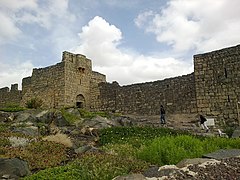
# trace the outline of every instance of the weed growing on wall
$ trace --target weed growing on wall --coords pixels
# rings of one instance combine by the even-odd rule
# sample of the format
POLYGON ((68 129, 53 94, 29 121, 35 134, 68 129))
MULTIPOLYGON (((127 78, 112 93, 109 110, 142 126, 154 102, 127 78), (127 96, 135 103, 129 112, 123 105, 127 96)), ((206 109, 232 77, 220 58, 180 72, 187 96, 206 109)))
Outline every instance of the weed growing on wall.
POLYGON ((43 103, 44 102, 40 99, 35 97, 36 98, 33 98, 27 101, 26 103, 26 107, 32 109, 32 108, 37 109, 41 107, 43 103))

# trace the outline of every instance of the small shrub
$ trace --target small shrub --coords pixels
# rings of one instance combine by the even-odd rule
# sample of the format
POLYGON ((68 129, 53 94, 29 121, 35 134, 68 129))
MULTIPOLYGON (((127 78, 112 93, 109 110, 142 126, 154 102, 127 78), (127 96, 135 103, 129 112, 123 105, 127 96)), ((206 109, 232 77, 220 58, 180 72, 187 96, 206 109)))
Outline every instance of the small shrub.
POLYGON ((29 102, 28 100, 26 104, 27 108, 31 108, 32 110, 32 108, 36 109, 41 107, 43 102, 41 99, 37 98, 33 98, 29 100, 29 102))
POLYGON ((72 147, 73 145, 69 137, 65 134, 63 134, 57 133, 57 134, 44 137, 43 140, 49 141, 62 144, 67 147, 72 147))

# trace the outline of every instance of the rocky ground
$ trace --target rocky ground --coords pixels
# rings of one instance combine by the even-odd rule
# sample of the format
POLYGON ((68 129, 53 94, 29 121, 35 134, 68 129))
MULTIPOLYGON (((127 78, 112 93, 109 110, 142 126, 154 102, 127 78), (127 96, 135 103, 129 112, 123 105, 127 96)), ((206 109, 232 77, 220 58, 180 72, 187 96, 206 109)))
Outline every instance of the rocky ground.
MULTIPOLYGON (((98 117, 94 118, 90 121, 81 119, 78 111, 69 108, 68 113, 72 114, 76 117, 79 117, 79 120, 75 122, 74 126, 69 126, 68 122, 66 121, 60 111, 53 112, 49 110, 41 111, 28 111, 17 113, 10 113, 0 112, 0 123, 12 123, 12 131, 32 136, 39 136, 39 130, 44 134, 55 134, 60 131, 60 132, 69 136, 72 140, 72 150, 69 154, 69 157, 89 151, 98 151, 96 141, 97 136, 94 131, 90 132, 89 129, 98 129, 115 126, 146 126, 159 127, 163 126, 159 123, 159 116, 140 116, 132 115, 117 117, 110 120, 106 118, 98 117), (42 125, 48 125, 46 127, 42 125)), ((206 158, 190 160, 186 162, 181 162, 176 166, 152 167, 142 174, 129 175, 115 178, 116 179, 132 180, 151 179, 151 180, 158 179, 240 179, 240 159, 235 156, 240 156, 240 152, 234 153, 225 152, 225 153, 218 155, 217 158, 213 156, 206 158)), ((206 133, 199 128, 196 115, 176 114, 171 116, 167 116, 167 124, 164 126, 169 128, 186 130, 193 133, 211 136, 217 136, 217 132, 213 129, 208 133, 206 133)), ((4 166, 8 169, 9 169, 8 165, 12 167, 12 164, 18 164, 22 167, 26 168, 25 164, 17 159, 11 159, 14 161, 6 161, 6 159, 0 158, 0 179, 9 179, 16 176, 10 176, 6 173, 4 174, 1 168, 4 166)), ((19 172, 18 176, 23 176, 30 171, 27 168, 26 172, 20 171, 19 172)))

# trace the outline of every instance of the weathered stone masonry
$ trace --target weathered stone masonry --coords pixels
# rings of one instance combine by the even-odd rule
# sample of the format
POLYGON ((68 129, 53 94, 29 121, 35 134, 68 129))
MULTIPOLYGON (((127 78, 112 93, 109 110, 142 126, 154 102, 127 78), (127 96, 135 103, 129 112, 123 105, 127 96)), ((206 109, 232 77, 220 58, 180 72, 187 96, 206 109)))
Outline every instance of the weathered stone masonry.
POLYGON ((214 117, 218 117, 219 120, 224 121, 236 122, 238 117, 237 116, 237 102, 240 101, 240 70, 240 44, 238 46, 227 48, 221 50, 215 51, 208 53, 196 55, 194 57, 194 67, 195 81, 197 104, 198 112, 202 112, 206 114, 210 115, 214 117))
POLYGON ((137 114, 154 115, 159 114, 159 108, 162 104, 166 109, 168 113, 196 113, 197 111, 195 91, 194 80, 194 73, 184 76, 167 79, 160 81, 151 82, 139 84, 135 84, 126 86, 119 86, 116 82, 112 84, 102 84, 100 87, 101 96, 100 96, 102 104, 101 108, 104 110, 116 112, 122 112, 130 114, 137 114))
POLYGON ((2 88, 0 90, 0 107, 6 105, 14 105, 19 104, 19 103, 21 100, 22 96, 22 92, 19 90, 18 89, 18 84, 13 84, 12 83, 10 91, 8 87, 2 88))
POLYGON ((91 60, 87 59, 84 55, 63 52, 62 62, 55 65, 44 68, 34 69, 31 77, 24 78, 22 82, 22 91, 17 90, 17 85, 13 85, 10 92, 8 88, 0 88, 0 107, 7 103, 20 103, 24 105, 26 101, 34 97, 42 99, 45 107, 63 107, 74 106, 83 107, 89 110, 96 111, 100 110, 130 114, 135 114, 154 115, 159 114, 159 105, 164 105, 168 113, 194 113, 201 112, 205 115, 215 117, 218 122, 237 123, 237 109, 236 105, 239 100, 240 86, 240 74, 238 69, 240 69, 240 45, 232 47, 194 56, 194 73, 188 75, 151 82, 124 86, 120 86, 117 82, 107 83, 105 75, 92 71, 92 67, 91 60))

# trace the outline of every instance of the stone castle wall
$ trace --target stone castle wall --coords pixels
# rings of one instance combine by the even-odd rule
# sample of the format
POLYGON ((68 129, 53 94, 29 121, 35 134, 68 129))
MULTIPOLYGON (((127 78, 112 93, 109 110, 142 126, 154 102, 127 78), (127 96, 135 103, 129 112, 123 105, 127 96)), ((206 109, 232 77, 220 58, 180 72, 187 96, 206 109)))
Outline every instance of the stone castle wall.
POLYGON ((237 103, 240 99, 240 75, 239 71, 240 67, 240 45, 237 46, 223 49, 203 54, 195 55, 194 58, 194 67, 196 91, 197 103, 198 112, 201 112, 209 116, 218 117, 219 121, 237 122, 237 103))
POLYGON ((23 97, 21 103, 23 105, 29 100, 33 98, 37 98, 42 100, 43 102, 43 107, 60 107, 64 106, 65 102, 64 96, 65 94, 65 68, 64 70, 65 64, 66 63, 62 62, 55 65, 51 66, 45 68, 33 69, 32 76, 27 78, 23 79, 22 88, 22 93, 23 97))
POLYGON ((119 86, 116 82, 112 84, 107 83, 100 85, 101 96, 100 96, 102 104, 102 110, 132 114, 157 115, 159 114, 160 105, 163 105, 168 113, 178 113, 176 112, 185 113, 197 113, 196 102, 195 88, 194 73, 184 76, 167 79, 160 81, 151 82, 139 84, 135 84, 126 86, 119 86))
POLYGON ((78 54, 74 54, 64 51, 62 58, 62 62, 56 64, 45 68, 33 69, 32 76, 30 77, 23 78, 22 83, 22 91, 18 91, 14 90, 9 91, 8 88, 3 88, 0 92, 0 98, 1 96, 0 104, 5 104, 5 102, 14 102, 23 106, 25 106, 26 102, 34 98, 42 99, 43 103, 43 107, 57 108, 66 107, 71 107, 78 106, 90 109, 92 103, 95 104, 99 104, 99 102, 95 100, 95 97, 98 97, 100 93, 98 86, 99 82, 106 82, 106 76, 97 72, 92 71, 92 67, 91 60, 87 59, 86 56, 78 54))
POLYGON ((8 87, 2 88, 0 90, 0 107, 2 107, 6 106, 19 104, 20 100, 21 102, 22 94, 20 90, 18 90, 18 84, 13 84, 12 83, 10 91, 8 87))
POLYGON ((31 77, 24 78, 22 82, 22 92, 17 89, 17 85, 13 85, 11 89, 5 88, 0 89, 0 106, 9 103, 20 103, 24 105, 26 101, 34 97, 38 97, 42 99, 45 107, 59 107, 74 106, 83 107, 89 110, 96 111, 102 110, 130 114, 139 114, 152 115, 159 114, 159 108, 162 104, 166 109, 167 113, 195 113, 199 112, 205 115, 217 118, 220 123, 226 121, 236 123, 238 119, 237 110, 237 103, 240 97, 240 74, 238 69, 240 68, 240 45, 223 49, 203 54, 194 55, 194 73, 179 77, 171 78, 159 81, 136 84, 125 86, 120 86, 117 82, 107 83, 105 75, 92 71, 92 62, 83 55, 64 52, 62 62, 55 65, 44 68, 34 69, 31 77))

